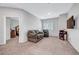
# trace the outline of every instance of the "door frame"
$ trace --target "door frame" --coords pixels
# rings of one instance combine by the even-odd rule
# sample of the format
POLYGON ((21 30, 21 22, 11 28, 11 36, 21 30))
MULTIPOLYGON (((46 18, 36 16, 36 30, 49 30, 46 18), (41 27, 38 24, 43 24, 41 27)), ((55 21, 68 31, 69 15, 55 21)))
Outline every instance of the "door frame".
MULTIPOLYGON (((20 16, 4 16, 4 44, 6 44, 7 37, 6 36, 6 21, 7 19, 5 18, 10 17, 18 17, 19 21, 19 29, 20 27, 20 16)), ((20 34, 20 29, 19 32, 20 34)), ((19 36, 20 38, 20 35, 19 36)), ((19 43, 19 40, 18 41, 19 43)))

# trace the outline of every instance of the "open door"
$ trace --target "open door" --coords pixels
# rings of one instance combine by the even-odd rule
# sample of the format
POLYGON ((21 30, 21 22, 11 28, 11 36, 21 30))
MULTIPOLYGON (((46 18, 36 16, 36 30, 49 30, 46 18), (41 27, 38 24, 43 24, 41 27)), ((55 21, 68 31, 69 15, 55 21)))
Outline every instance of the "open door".
POLYGON ((5 27, 6 33, 6 43, 10 42, 12 40, 18 41, 19 43, 19 18, 17 17, 6 17, 6 25, 5 23, 6 29, 5 27), (15 39, 16 39, 17 40, 15 40, 15 39))

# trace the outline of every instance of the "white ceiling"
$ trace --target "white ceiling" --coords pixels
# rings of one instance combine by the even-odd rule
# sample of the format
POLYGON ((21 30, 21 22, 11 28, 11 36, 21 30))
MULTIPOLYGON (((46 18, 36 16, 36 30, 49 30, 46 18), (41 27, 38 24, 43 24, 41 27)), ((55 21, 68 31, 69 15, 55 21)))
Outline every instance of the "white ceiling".
POLYGON ((0 6, 7 7, 12 7, 10 8, 14 7, 12 8, 18 8, 23 9, 28 12, 29 12, 34 15, 41 19, 45 19, 49 18, 58 17, 60 14, 67 13, 72 6, 74 4, 70 3, 0 3, 0 6))

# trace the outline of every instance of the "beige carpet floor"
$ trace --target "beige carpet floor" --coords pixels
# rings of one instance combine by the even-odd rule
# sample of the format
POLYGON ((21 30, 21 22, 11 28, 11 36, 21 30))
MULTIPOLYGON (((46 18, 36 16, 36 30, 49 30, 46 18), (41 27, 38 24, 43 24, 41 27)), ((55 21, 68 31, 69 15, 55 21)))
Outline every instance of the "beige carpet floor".
POLYGON ((0 55, 79 55, 79 53, 66 41, 59 40, 57 37, 51 37, 45 38, 40 41, 37 43, 28 42, 22 43, 18 43, 18 37, 13 39, 12 39, 6 42, 8 43, 5 45, 1 45, 0 48, 0 55))

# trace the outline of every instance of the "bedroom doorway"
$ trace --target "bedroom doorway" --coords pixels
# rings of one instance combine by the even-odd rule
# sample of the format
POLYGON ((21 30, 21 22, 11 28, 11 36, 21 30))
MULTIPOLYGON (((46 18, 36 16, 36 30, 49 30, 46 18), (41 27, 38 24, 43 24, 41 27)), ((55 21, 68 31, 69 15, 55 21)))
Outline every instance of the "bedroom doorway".
POLYGON ((5 20, 5 36, 6 44, 9 43, 15 42, 19 43, 19 17, 6 17, 5 20))

